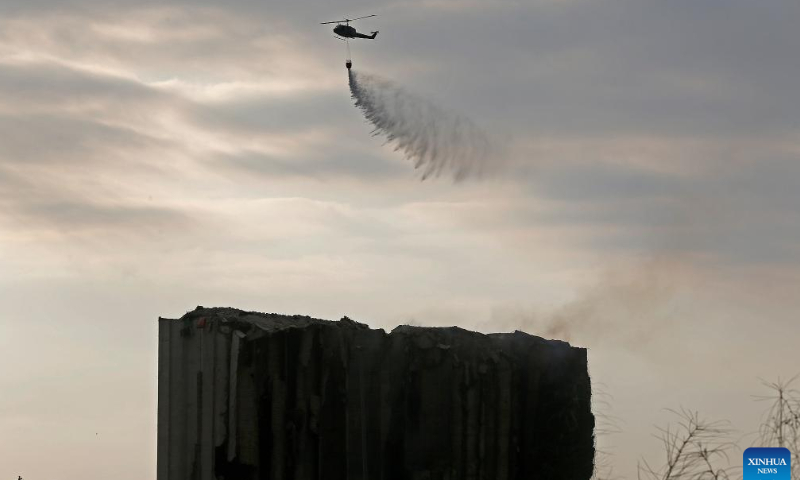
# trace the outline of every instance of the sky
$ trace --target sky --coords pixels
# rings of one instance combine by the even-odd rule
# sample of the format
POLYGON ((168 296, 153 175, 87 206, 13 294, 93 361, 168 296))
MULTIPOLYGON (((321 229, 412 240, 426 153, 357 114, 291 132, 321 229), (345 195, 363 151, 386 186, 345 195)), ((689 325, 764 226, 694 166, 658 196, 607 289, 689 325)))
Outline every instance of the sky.
POLYGON ((671 419, 665 409, 684 407, 732 423, 743 447, 750 446, 764 405, 752 397, 766 392, 758 379, 788 378, 800 371, 800 95, 797 90, 800 4, 795 1, 490 0, 227 2, 192 1, 0 0, 0 433, 0 478, 119 480, 155 479, 158 316, 176 318, 200 304, 337 319, 344 316, 387 330, 401 324, 462 327, 486 332, 520 330, 587 348, 594 385, 611 399, 603 412, 618 417, 620 433, 601 440, 620 478, 636 478, 637 461, 659 462, 661 453, 654 427, 671 419), (372 14, 357 27, 381 32, 375 41, 352 42, 354 70, 379 75, 471 120, 504 146, 491 176, 456 182, 446 176, 421 181, 410 163, 376 137, 350 99, 342 45, 322 21, 372 14))

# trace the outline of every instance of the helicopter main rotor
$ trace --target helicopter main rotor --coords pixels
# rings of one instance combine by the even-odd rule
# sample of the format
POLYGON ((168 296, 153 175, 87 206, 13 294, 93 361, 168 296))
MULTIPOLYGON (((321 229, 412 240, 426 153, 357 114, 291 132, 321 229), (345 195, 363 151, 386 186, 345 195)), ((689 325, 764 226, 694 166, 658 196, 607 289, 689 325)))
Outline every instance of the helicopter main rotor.
POLYGON ((342 20, 334 21, 321 22, 322 25, 335 23, 339 24, 343 23, 348 24, 350 22, 366 18, 374 17, 378 15, 374 14, 351 19, 346 18, 342 20))

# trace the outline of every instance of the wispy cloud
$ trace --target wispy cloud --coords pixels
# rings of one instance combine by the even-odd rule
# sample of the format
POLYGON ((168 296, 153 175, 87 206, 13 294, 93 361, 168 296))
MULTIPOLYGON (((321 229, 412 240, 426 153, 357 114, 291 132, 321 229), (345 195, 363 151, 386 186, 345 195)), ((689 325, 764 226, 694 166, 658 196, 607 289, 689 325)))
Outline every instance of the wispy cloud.
MULTIPOLYGON (((202 304, 224 304, 335 317, 346 314, 387 327, 405 320, 488 329, 525 328, 535 333, 571 338, 592 347, 593 375, 604 376, 635 426, 653 423, 641 405, 663 401, 664 385, 671 385, 671 399, 690 406, 705 401, 711 370, 726 362, 745 374, 767 375, 796 349, 790 334, 768 339, 779 327, 795 333, 800 254, 798 106, 797 3, 789 0, 760 4, 737 0, 713 6, 695 2, 593 2, 581 0, 488 3, 437 1, 331 4, 314 0, 276 6, 265 2, 155 2, 30 0, 0 4, 0 363, 23 366, 24 375, 0 375, 0 423, 10 441, 0 441, 0 476, 19 475, 6 469, 22 458, 31 478, 57 475, 81 455, 93 459, 75 467, 74 477, 134 479, 152 474, 152 406, 127 403, 154 389, 154 319, 202 304), (469 117, 506 142, 507 172, 477 183, 417 182, 409 164, 370 133, 350 101, 341 45, 318 22, 352 14, 380 14, 365 25, 382 31, 376 42, 352 43, 356 66, 385 76, 469 117), (87 422, 116 427, 101 456, 75 427, 87 422), (77 417, 51 416, 32 391, 74 407, 94 402, 77 417), (775 342, 768 355, 741 356, 748 339, 775 342), (692 365, 694 383, 684 384, 684 370, 694 357, 704 361, 692 365), (54 381, 50 371, 75 380, 80 389, 54 381), (90 364, 99 366, 88 384, 81 381, 90 364), (48 456, 49 463, 27 456, 27 450, 48 456), (103 406, 127 405, 124 416, 103 406)), ((621 444, 637 452, 645 427, 631 427, 621 444)), ((730 379, 725 395, 748 394, 744 380, 730 379)))

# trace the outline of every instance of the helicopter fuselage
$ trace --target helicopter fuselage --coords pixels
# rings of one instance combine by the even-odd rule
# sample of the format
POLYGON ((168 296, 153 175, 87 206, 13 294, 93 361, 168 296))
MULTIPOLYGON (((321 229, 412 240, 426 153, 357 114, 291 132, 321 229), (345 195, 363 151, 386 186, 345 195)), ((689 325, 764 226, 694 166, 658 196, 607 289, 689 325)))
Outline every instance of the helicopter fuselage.
POLYGON ((354 27, 347 25, 343 25, 341 24, 334 27, 333 32, 342 37, 349 38, 354 38, 357 32, 354 27))
POLYGON ((341 37, 346 38, 359 38, 374 39, 377 33, 378 32, 373 32, 369 36, 358 32, 354 27, 344 24, 339 24, 334 27, 333 32, 341 37))

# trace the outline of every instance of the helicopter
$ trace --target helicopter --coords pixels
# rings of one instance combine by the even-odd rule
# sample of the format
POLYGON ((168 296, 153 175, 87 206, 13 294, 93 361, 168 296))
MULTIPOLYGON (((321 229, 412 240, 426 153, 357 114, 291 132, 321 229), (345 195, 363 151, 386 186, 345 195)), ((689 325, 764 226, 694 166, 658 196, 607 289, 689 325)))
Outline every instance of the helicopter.
POLYGON ((355 28, 349 25, 350 22, 358 20, 377 16, 375 14, 351 19, 346 19, 335 21, 323 22, 320 24, 328 24, 337 23, 336 27, 334 27, 333 32, 342 40, 353 38, 375 39, 379 31, 373 31, 369 36, 358 32, 355 28))

